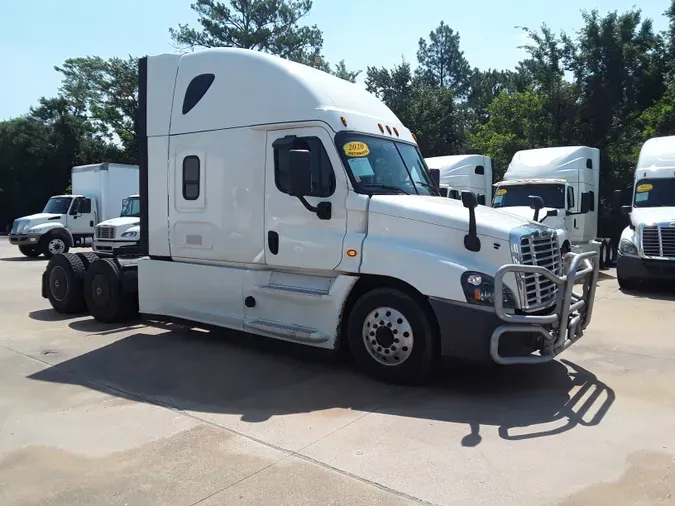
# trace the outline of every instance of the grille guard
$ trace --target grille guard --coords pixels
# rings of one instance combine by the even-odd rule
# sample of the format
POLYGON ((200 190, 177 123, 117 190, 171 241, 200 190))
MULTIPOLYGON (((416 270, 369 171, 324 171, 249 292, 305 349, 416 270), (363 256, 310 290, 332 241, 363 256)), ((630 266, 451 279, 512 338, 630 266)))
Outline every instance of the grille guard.
POLYGON ((496 328, 491 336, 490 353, 493 360, 497 363, 504 365, 544 363, 553 360, 556 356, 582 337, 583 331, 591 321, 599 269, 599 256, 597 252, 589 252, 581 254, 567 253, 564 258, 563 276, 557 276, 547 269, 539 266, 511 264, 502 266, 494 276, 494 306, 497 316, 507 323, 496 328), (504 277, 507 273, 536 273, 546 277, 559 287, 554 312, 548 315, 532 315, 506 314, 503 303, 504 277), (538 333, 542 335, 544 343, 539 355, 532 355, 516 357, 507 357, 499 355, 499 342, 502 336, 510 332, 522 333, 527 332, 538 333), (583 293, 574 292, 575 282, 583 279, 583 293), (543 326, 550 326, 550 331, 543 326))

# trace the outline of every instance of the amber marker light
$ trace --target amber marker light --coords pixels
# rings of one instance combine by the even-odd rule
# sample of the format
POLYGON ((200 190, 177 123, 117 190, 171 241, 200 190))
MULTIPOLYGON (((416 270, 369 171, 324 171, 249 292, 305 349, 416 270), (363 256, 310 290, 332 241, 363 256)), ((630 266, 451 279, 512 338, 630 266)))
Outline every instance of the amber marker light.
POLYGON ((353 249, 349 249, 348 251, 347 249, 347 255, 350 257, 356 257, 357 255, 357 251, 353 249))
POLYGON ((342 124, 346 127, 348 126, 347 120, 345 116, 341 116, 341 120, 342 124))
POLYGON ((378 122, 378 126, 382 134, 383 132, 384 134, 384 129, 382 125, 383 124, 379 124, 378 122))

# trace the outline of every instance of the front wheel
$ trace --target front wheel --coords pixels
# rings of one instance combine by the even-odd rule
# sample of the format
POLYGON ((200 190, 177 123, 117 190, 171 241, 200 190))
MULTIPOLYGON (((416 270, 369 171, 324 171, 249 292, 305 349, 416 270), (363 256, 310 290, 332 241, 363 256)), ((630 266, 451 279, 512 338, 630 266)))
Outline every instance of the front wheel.
POLYGON ((352 309, 348 322, 348 339, 352 355, 362 371, 371 376, 383 381, 404 384, 418 384, 424 382, 432 373, 438 357, 437 336, 428 311, 414 298, 401 290, 389 288, 380 288, 366 293, 359 298, 352 309))
POLYGON ((19 246, 19 251, 25 256, 30 258, 34 258, 38 257, 41 253, 37 248, 36 246, 31 246, 21 245, 23 246, 19 246))
POLYGON ((48 259, 49 259, 58 254, 64 254, 68 252, 69 248, 69 242, 67 237, 62 233, 48 233, 41 239, 41 253, 48 259))
POLYGON ((620 272, 621 271, 617 270, 617 280, 619 285, 622 290, 635 290, 639 287, 639 283, 636 279, 626 278, 622 277, 620 272))

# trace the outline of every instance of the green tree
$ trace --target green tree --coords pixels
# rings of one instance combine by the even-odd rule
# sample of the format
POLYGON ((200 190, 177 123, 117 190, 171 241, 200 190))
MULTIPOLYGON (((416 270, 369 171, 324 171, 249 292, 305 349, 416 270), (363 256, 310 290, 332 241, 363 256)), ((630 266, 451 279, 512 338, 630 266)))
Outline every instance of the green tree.
POLYGON ((73 115, 88 119, 98 132, 110 141, 120 142, 124 150, 122 157, 118 162, 136 163, 138 148, 135 127, 138 104, 138 81, 137 58, 129 56, 125 59, 119 58, 103 59, 99 57, 88 57, 72 58, 65 61, 63 65, 54 68, 63 75, 60 95, 73 107, 73 115))
POLYGON ((451 88, 457 97, 464 97, 468 91, 471 71, 469 64, 460 48, 460 35, 442 21, 440 25, 429 34, 429 43, 423 38, 419 39, 417 57, 419 64, 418 72, 427 82, 430 86, 451 88))
POLYGON ((196 29, 184 24, 179 25, 177 29, 170 29, 171 38, 182 48, 209 47, 234 47, 258 50, 305 63, 310 62, 314 55, 319 53, 323 44, 322 32, 315 26, 299 26, 300 20, 308 14, 312 6, 312 0, 232 0, 227 4, 212 0, 198 0, 190 6, 199 16, 198 21, 202 28, 196 29))

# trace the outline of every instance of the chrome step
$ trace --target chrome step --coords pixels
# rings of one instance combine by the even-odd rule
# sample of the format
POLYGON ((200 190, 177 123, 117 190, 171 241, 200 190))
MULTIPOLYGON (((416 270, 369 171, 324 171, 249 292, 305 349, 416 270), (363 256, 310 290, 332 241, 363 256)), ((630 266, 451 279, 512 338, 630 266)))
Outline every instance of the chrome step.
POLYGON ((287 324, 265 319, 256 319, 244 322, 244 330, 250 329, 263 331, 269 333, 295 341, 307 343, 320 343, 328 340, 329 336, 320 333, 317 329, 294 324, 287 324))

